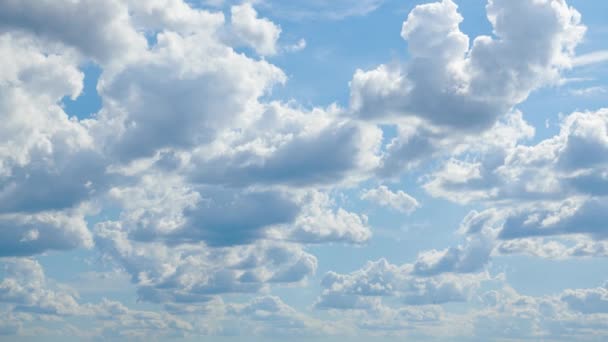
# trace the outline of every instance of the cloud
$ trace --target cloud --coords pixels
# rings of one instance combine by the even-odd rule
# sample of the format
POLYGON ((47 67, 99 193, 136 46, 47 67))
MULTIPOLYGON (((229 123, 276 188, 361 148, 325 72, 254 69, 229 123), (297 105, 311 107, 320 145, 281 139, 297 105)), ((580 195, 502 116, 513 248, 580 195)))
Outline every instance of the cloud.
POLYGON ((375 168, 379 162, 378 152, 382 137, 382 133, 377 127, 340 120, 337 116, 339 109, 334 107, 326 109, 316 108, 311 111, 303 111, 272 102, 264 111, 262 117, 229 148, 210 151, 204 148, 194 153, 191 176, 194 182, 243 186, 247 184, 258 184, 262 185, 283 184, 299 187, 324 186, 363 178, 375 168))
POLYGON ((567 290, 561 295, 561 300, 567 303, 570 309, 586 314, 601 313, 608 313, 608 289, 605 287, 598 287, 600 288, 590 289, 567 290))
POLYGON ((562 119, 559 133, 530 146, 516 143, 484 151, 463 153, 461 159, 451 159, 438 171, 430 177, 430 181, 424 187, 431 195, 465 203, 472 201, 489 205, 492 209, 468 217, 465 230, 474 235, 486 228, 494 232, 499 239, 520 239, 530 237, 576 235, 585 235, 598 241, 606 238, 603 213, 606 193, 606 178, 608 135, 606 128, 607 117, 605 108, 594 112, 575 112, 562 119))
POLYGON ((375 202, 382 206, 390 207, 396 210, 406 213, 411 213, 421 206, 416 199, 400 190, 395 193, 388 189, 388 187, 382 185, 377 188, 368 190, 361 195, 361 199, 375 202))
POLYGON ((604 288, 567 290, 561 294, 554 296, 544 296, 534 297, 522 295, 508 287, 502 289, 489 291, 482 295, 482 303, 487 307, 476 313, 474 335, 479 336, 488 336, 520 339, 533 337, 559 340, 565 338, 583 340, 588 339, 603 338, 607 333, 602 320, 606 319, 605 311, 594 311, 601 307, 601 294, 604 288), (587 307, 582 311, 578 310, 576 303, 586 296, 588 298, 587 307))
POLYGON ((372 233, 366 216, 351 212, 339 207, 334 210, 335 204, 328 195, 323 193, 314 191, 304 196, 302 211, 291 227, 289 228, 282 227, 273 231, 270 235, 296 242, 308 244, 315 244, 337 242, 357 244, 361 244, 370 240, 372 233))
POLYGON ((131 281, 137 286, 139 299, 155 303, 204 303, 216 295, 231 293, 257 293, 272 283, 281 284, 299 283, 316 272, 317 262, 315 257, 303 251, 299 245, 262 241, 249 245, 218 248, 204 246, 200 244, 170 246, 157 242, 138 242, 131 240, 118 222, 105 222, 97 225, 95 239, 96 245, 103 254, 113 260, 131 276, 131 281))
POLYGON ((440 171, 433 175, 425 187, 431 194, 456 201, 489 200, 533 200, 562 200, 569 196, 582 195, 603 195, 603 174, 606 162, 605 157, 607 133, 605 132, 606 110, 601 109, 595 112, 575 112, 563 118, 559 133, 534 145, 513 144, 502 147, 498 150, 491 150, 476 154, 478 162, 470 162, 458 159, 452 159, 440 171), (452 165, 464 171, 463 177, 454 178, 456 173, 451 169, 452 165))
POLYGON ((416 6, 403 24, 402 35, 408 42, 408 49, 412 58, 403 71, 398 69, 392 70, 383 65, 372 71, 357 71, 351 83, 351 108, 356 116, 372 119, 395 116, 413 116, 431 124, 462 131, 475 131, 489 127, 512 106, 524 100, 531 91, 555 79, 561 68, 567 66, 573 49, 582 38, 585 28, 579 24, 580 14, 562 2, 492 1, 487 7, 487 14, 497 38, 482 36, 475 38, 469 50, 469 37, 460 31, 459 26, 463 19, 457 11, 457 6, 450 0, 416 6), (540 21, 546 29, 531 38, 526 27, 535 27, 540 21))
POLYGON ((126 161, 137 158, 153 156, 156 151, 164 148, 191 149, 198 145, 210 142, 217 138, 219 132, 230 125, 243 124, 244 115, 249 111, 249 106, 269 90, 272 85, 283 82, 285 77, 280 69, 264 61, 256 61, 236 52, 229 47, 219 42, 213 32, 206 31, 188 35, 168 31, 158 34, 156 47, 148 54, 112 74, 103 74, 98 92, 109 105, 100 111, 99 122, 93 128, 98 132, 99 138, 119 158, 126 161), (152 76, 163 73, 162 78, 152 76))
POLYGON ((576 56, 573 61, 573 65, 577 67, 590 65, 594 64, 601 63, 608 61, 608 51, 604 50, 599 50, 601 51, 596 51, 586 54, 576 56))
POLYGON ((427 251, 420 253, 414 265, 414 273, 420 275, 430 276, 447 272, 462 273, 469 273, 481 271, 488 262, 493 246, 491 242, 480 239, 470 239, 466 244, 448 248, 442 251, 434 250, 427 251))
MULTIPOLYGON (((598 55, 574 57, 573 51, 585 32, 578 13, 561 1, 492 0, 486 8, 494 35, 470 38, 459 30, 463 19, 452 0, 416 6, 403 24, 401 35, 408 43, 410 61, 356 71, 350 84, 350 103, 346 109, 337 105, 304 107, 294 101, 269 100, 272 90, 286 82, 287 74, 264 57, 304 47, 306 42, 282 46, 280 26, 263 17, 248 3, 231 7, 229 21, 222 12, 203 10, 180 0, 93 2, 89 0, 46 2, 38 5, 0 0, 0 53, 4 57, 0 83, 0 257, 7 266, 0 284, 1 333, 61 334, 101 339, 198 338, 202 335, 320 336, 340 332, 383 334, 411 332, 408 337, 459 333, 475 328, 490 334, 516 325, 514 336, 554 336, 569 329, 574 337, 606 321, 606 288, 574 289, 555 296, 527 297, 508 289, 478 297, 492 279, 487 270, 493 256, 523 254, 549 258, 605 256, 608 135, 606 110, 572 114, 563 118, 558 135, 530 145, 524 144, 535 132, 515 107, 540 87, 559 82, 562 70, 600 60, 598 55), (371 244, 373 230, 367 217, 333 198, 363 183, 382 184, 381 178, 402 176, 403 171, 419 171, 432 158, 440 167, 419 178, 430 195, 480 206, 460 224, 465 240, 457 246, 422 251, 413 262, 396 266, 381 258, 349 273, 326 272, 314 308, 328 311, 323 322, 298 312, 270 292, 286 287, 305 286, 323 264, 312 253, 319 244, 371 244), (46 277, 39 263, 28 257, 54 251, 94 247, 104 264, 128 278, 137 296, 151 311, 134 309, 112 300, 83 304, 75 291, 46 277), (88 119, 70 118, 61 105, 65 98, 77 99, 83 92, 83 65, 94 62, 102 71, 96 88, 104 106, 88 119), (485 307, 457 314, 440 306, 451 302, 485 307), (88 332, 71 326, 82 320, 98 320, 102 325, 88 332), (55 332, 39 326, 40 320, 53 320, 63 327, 55 332), (384 123, 398 135, 385 145, 384 123), (97 222, 90 231, 87 222, 97 222)), ((341 18, 369 13, 382 5, 380 0, 358 2, 256 3, 261 12, 303 18, 341 18)), ((409 214, 421 204, 408 194, 381 186, 363 191, 361 198, 409 214)))
POLYGON ((45 212, 30 215, 26 214, 6 214, 0 215, 0 256, 28 256, 52 250, 68 250, 80 247, 92 248, 93 244, 92 238, 82 214, 77 212, 69 214, 58 212, 45 212))
POLYGON ((121 1, 114 0, 101 2, 90 0, 73 1, 65 0, 49 2, 38 4, 9 0, 5 0, 0 3, 0 30, 21 30, 53 42, 58 42, 77 49, 84 55, 103 63, 122 58, 127 58, 131 55, 141 53, 147 46, 145 38, 132 27, 127 6, 121 1))
POLYGON ((32 313, 50 315, 67 315, 76 314, 79 310, 79 306, 73 295, 68 292, 51 290, 47 288, 45 276, 41 266, 36 260, 21 258, 19 259, 7 259, 3 260, 5 276, 0 285, 0 302, 8 303, 13 306, 13 311, 18 312, 32 313))
POLYGON ((259 55, 273 55, 277 53, 277 42, 281 32, 281 28, 267 19, 263 18, 258 18, 258 14, 250 3, 245 3, 241 5, 231 7, 231 26, 238 41, 253 48, 259 55))
POLYGON ((0 129, 0 218, 3 256, 31 255, 51 250, 65 250, 80 247, 92 247, 92 240, 83 216, 88 212, 86 203, 94 196, 105 191, 112 177, 105 175, 105 161, 84 124, 68 117, 59 104, 64 96, 75 98, 82 92, 83 74, 78 70, 77 59, 69 53, 63 54, 30 37, 15 33, 0 34, 0 50, 5 59, 5 66, 0 74, 0 114, 5 122, 0 129))
POLYGON ((350 83, 350 113, 357 118, 397 126, 399 134, 389 145, 378 174, 384 177, 392 177, 426 159, 436 157, 439 152, 452 150, 460 141, 490 129, 533 91, 541 87, 558 82, 560 73, 571 66, 574 48, 582 39, 585 29, 580 23, 580 14, 564 2, 544 1, 491 1, 486 8, 488 18, 494 29, 494 36, 478 36, 471 41, 458 27, 464 18, 458 13, 456 4, 450 0, 415 6, 402 26, 402 37, 407 40, 410 59, 404 63, 383 64, 371 70, 357 70, 350 83), (526 34, 540 23, 547 28, 533 37, 526 34))
MULTIPOLYGON (((273 296, 255 297, 247 303, 228 305, 227 312, 243 322, 248 329, 257 335, 270 336, 274 337, 279 336, 312 336, 329 333, 327 329, 322 322, 311 318, 297 311, 282 301, 279 297, 273 296)), ((239 329, 243 331, 245 327, 240 326, 239 329)))
POLYGON ((416 276, 410 263, 400 266, 390 264, 384 258, 374 262, 369 262, 362 268, 349 274, 340 274, 333 272, 327 272, 321 283, 323 291, 315 306, 320 309, 361 310, 369 310, 380 305, 372 298, 391 297, 396 297, 403 303, 410 305, 442 304, 443 303, 468 301, 482 281, 487 279, 483 273, 477 274, 443 274, 432 277, 416 276))

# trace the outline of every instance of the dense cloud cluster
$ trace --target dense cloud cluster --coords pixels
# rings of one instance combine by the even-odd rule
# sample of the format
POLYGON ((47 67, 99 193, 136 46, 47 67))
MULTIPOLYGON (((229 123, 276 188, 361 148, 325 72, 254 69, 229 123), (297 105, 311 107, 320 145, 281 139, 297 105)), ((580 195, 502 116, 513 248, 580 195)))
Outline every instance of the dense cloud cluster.
MULTIPOLYGON (((0 335, 67 335, 89 338, 195 337, 205 335, 319 336, 364 331, 372 335, 409 335, 414 337, 485 336, 512 338, 607 337, 608 288, 568 289, 559 294, 535 297, 519 294, 507 284, 504 274, 492 274, 491 259, 512 253, 552 259, 608 256, 608 109, 576 112, 562 117, 558 134, 532 144, 535 130, 516 107, 541 86, 558 85, 563 71, 577 64, 573 51, 585 33, 580 14, 563 0, 489 0, 485 10, 494 35, 469 38, 460 28, 463 18, 452 0, 414 6, 402 26, 401 36, 407 43, 410 60, 355 71, 351 81, 349 105, 305 106, 296 101, 271 97, 272 90, 288 82, 287 73, 272 62, 271 57, 305 48, 305 40, 294 46, 282 39, 282 27, 259 13, 249 1, 220 11, 223 1, 210 1, 200 8, 182 0, 66 0, 41 2, 0 0, 0 121, 0 262, 4 267, 0 279, 0 335), (318 246, 345 245, 356 249, 371 243, 374 230, 367 215, 344 197, 391 209, 393 214, 408 216, 426 207, 423 202, 390 183, 412 171, 420 172, 420 188, 432 197, 476 207, 461 222, 458 232, 462 242, 451 247, 421 251, 413 262, 396 265, 382 258, 349 272, 328 271, 320 281, 320 294, 304 313, 289 305, 272 292, 310 285, 322 262, 313 252, 318 246), (93 250, 99 262, 128 276, 139 302, 159 310, 135 308, 116 300, 84 301, 71 286, 48 279, 36 257, 55 251, 76 251, 93 250), (82 96, 87 65, 102 71, 95 87, 103 105, 90 117, 70 117, 62 103, 82 96), (89 330, 76 328, 71 323, 82 318, 102 323, 89 330), (38 321, 61 322, 60 329, 35 327, 38 321), (471 304, 467 312, 446 307, 471 304), (388 139, 386 127, 396 130, 396 136, 388 139)), ((295 13, 293 4, 259 3, 276 15, 306 18, 322 8, 331 20, 374 11, 383 1, 371 0, 357 3, 312 1, 295 13)))

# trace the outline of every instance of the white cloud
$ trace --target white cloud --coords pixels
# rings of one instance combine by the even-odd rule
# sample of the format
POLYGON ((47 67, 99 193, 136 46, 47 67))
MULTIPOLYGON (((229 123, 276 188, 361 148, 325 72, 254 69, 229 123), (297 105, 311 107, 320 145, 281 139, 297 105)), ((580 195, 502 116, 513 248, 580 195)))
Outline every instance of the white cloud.
POLYGON ((608 61, 608 51, 604 50, 596 51, 586 54, 576 56, 573 60, 573 65, 578 67, 581 66, 585 66, 594 64, 601 63, 608 61))
POLYGON ((373 298, 388 297, 397 297, 401 302, 411 305, 441 304, 451 302, 461 302, 469 300, 482 281, 489 279, 485 273, 467 274, 445 273, 430 277, 415 275, 414 268, 410 263, 399 266, 388 263, 384 258, 374 262, 368 262, 364 267, 349 274, 340 274, 333 272, 328 272, 324 277, 321 283, 323 291, 315 306, 320 309, 361 310, 371 310, 381 305, 373 298))
POLYGON ((133 283, 137 286, 139 299, 157 303, 203 303, 209 301, 215 295, 231 293, 256 293, 266 288, 271 284, 296 284, 303 281, 316 272, 317 262, 315 257, 303 251, 299 245, 260 241, 254 244, 240 246, 213 248, 200 244, 166 246, 158 242, 134 242, 118 222, 105 222, 97 225, 95 239, 96 245, 103 254, 113 260, 129 274, 133 283))
POLYGON ((411 213, 421 206, 416 199, 404 192, 400 190, 396 192, 392 192, 387 186, 382 185, 377 188, 368 190, 361 195, 361 199, 375 202, 382 206, 390 207, 396 210, 406 213, 411 213))
MULTIPOLYGON (((503 322, 522 328, 509 336, 555 336, 562 321, 577 338, 606 318, 606 288, 568 290, 558 296, 531 298, 506 290, 482 297, 483 310, 457 315, 442 308, 442 303, 475 302, 482 286, 494 280, 486 271, 491 256, 525 254, 548 258, 606 256, 608 134, 606 110, 572 114, 563 119, 560 134, 530 146, 523 144, 535 131, 514 108, 534 90, 558 81, 562 70, 603 60, 603 54, 572 57, 584 31, 579 14, 562 1, 492 0, 486 8, 495 35, 470 39, 458 28, 463 19, 451 0, 416 6, 401 28, 412 58, 405 64, 381 65, 369 71, 357 70, 350 84, 350 106, 302 107, 296 102, 268 101, 266 95, 287 80, 286 73, 263 57, 304 48, 306 40, 292 46, 279 44, 281 27, 259 15, 250 3, 232 6, 228 23, 221 12, 202 10, 179 0, 93 2, 89 0, 31 3, 0 0, 0 54, 4 57, 0 83, 0 256, 8 266, 0 285, 3 318, 0 333, 47 332, 32 322, 42 319, 54 320, 75 336, 124 339, 237 333, 281 336, 330 334, 336 331, 427 334, 433 326, 445 336, 473 329, 504 332, 503 322), (341 316, 335 324, 310 318, 268 293, 275 288, 307 285, 322 263, 307 249, 309 244, 373 244, 369 218, 335 202, 333 196, 374 178, 399 176, 436 156, 441 167, 420 178, 430 195, 482 206, 465 218, 460 228, 465 240, 461 245, 420 252, 414 262, 395 266, 382 258, 350 273, 327 272, 315 307, 341 316), (157 311, 134 310, 112 300, 82 304, 74 291, 46 279, 39 263, 29 258, 5 259, 94 246, 108 266, 125 271, 139 298, 157 311), (75 99, 82 93, 84 74, 78 68, 93 61, 102 70, 97 89, 103 108, 89 119, 68 118, 61 104, 65 97, 75 99), (69 319, 100 319, 104 327, 84 332, 70 326, 69 319), (379 122, 396 128, 397 136, 382 149, 383 135, 379 122), (86 222, 97 213, 106 218, 90 232, 86 222), (234 49, 244 45, 254 49, 258 57, 234 49), (239 298, 239 303, 223 303, 225 298, 239 298), (229 322, 246 320, 241 327, 229 322)), ((293 19, 314 17, 337 18, 368 13, 382 4, 379 0, 357 2, 276 3, 270 14, 293 13, 293 19)), ((408 214, 421 206, 411 195, 382 186, 362 192, 361 198, 408 214)))
POLYGON ((244 44, 253 48, 259 55, 273 55, 277 53, 277 42, 281 32, 281 28, 269 20, 264 18, 258 18, 258 14, 251 4, 247 2, 241 5, 231 7, 231 25, 237 40, 244 44))
POLYGON ((402 65, 381 65, 369 71, 357 70, 350 84, 350 108, 352 115, 369 121, 394 124, 398 127, 399 136, 391 143, 383 159, 383 166, 379 171, 380 176, 393 176, 423 159, 435 156, 438 151, 450 150, 458 141, 490 129, 516 105, 525 100, 531 92, 543 86, 558 82, 561 71, 570 67, 575 46, 582 40, 585 28, 580 22, 580 14, 564 2, 552 1, 491 1, 486 8, 488 17, 494 29, 495 37, 478 36, 469 45, 469 37, 459 30, 459 26, 463 19, 452 0, 416 5, 403 25, 402 35, 407 41, 411 59, 402 65), (548 29, 542 31, 534 30, 539 24, 548 29), (531 30, 538 33, 533 37, 528 35, 531 30))

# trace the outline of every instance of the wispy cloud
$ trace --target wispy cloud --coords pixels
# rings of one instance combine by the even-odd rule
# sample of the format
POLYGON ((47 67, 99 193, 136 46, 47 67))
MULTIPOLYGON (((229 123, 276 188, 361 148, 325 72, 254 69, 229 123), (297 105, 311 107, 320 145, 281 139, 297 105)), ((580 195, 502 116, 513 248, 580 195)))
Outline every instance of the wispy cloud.
POLYGON ((573 59, 573 66, 583 66, 600 63, 608 62, 608 50, 601 50, 586 54, 578 56, 573 59))
POLYGON ((576 96, 592 96, 602 94, 604 94, 608 92, 608 88, 601 86, 591 86, 593 87, 589 87, 577 89, 571 89, 570 88, 569 93, 576 96))

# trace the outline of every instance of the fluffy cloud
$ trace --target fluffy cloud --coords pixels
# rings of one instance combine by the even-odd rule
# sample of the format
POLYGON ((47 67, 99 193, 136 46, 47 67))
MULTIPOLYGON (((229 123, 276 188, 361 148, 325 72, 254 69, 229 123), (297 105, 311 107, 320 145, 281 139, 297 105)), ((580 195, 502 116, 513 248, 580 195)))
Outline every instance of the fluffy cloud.
POLYGON ((277 48, 276 44, 281 32, 280 28, 268 19, 258 18, 257 12, 250 3, 245 3, 241 5, 231 7, 231 26, 238 41, 253 48, 259 55, 272 55, 277 52, 277 48))
POLYGON ((81 0, 75 1, 63 0, 36 4, 28 2, 9 0, 3 0, 0 4, 0 29, 9 30, 21 30, 49 40, 53 42, 58 42, 75 48, 83 54, 96 60, 104 63, 139 53, 145 49, 147 45, 145 37, 139 33, 132 27, 128 9, 122 1, 115 0, 100 2, 92 0, 81 0))
POLYGON ((349 274, 340 274, 333 272, 327 272, 322 281, 323 292, 315 307, 322 309, 331 309, 370 310, 381 305, 373 298, 388 297, 394 297, 403 303, 411 305, 418 305, 437 304, 466 301, 471 297, 482 281, 488 279, 485 274, 464 274, 446 273, 431 277, 416 276, 411 263, 400 266, 390 264, 385 259, 381 259, 376 262, 369 262, 361 269, 349 274))
POLYGON ((567 290, 561 295, 561 300, 567 303, 570 309, 586 314, 601 313, 608 314, 608 287, 599 287, 601 288, 589 289, 567 290))
POLYGON ((228 136, 224 141, 233 144, 226 146, 213 146, 213 148, 201 148, 193 153, 191 176, 195 182, 216 184, 221 183, 233 186, 251 184, 267 185, 280 184, 302 187, 325 185, 358 180, 370 174, 379 162, 379 149, 383 133, 375 126, 346 121, 340 118, 341 109, 333 106, 326 109, 318 108, 308 111, 290 107, 279 103, 272 103, 263 108, 262 116, 244 131, 242 135, 228 136))
MULTIPOLYGON (((606 255, 608 120, 606 109, 564 117, 559 134, 532 146, 523 144, 535 131, 514 108, 536 89, 555 82, 572 61, 573 51, 585 32, 578 13, 560 0, 491 0, 486 8, 494 35, 477 37, 472 41, 458 28, 463 20, 452 0, 416 6, 403 24, 401 35, 407 41, 411 60, 402 65, 382 65, 369 71, 357 70, 350 84, 350 106, 303 107, 294 101, 268 100, 273 88, 288 80, 285 72, 263 58, 278 53, 281 28, 246 3, 231 7, 229 20, 222 13, 197 8, 181 0, 47 1, 36 5, 9 0, 0 0, 0 54, 4 57, 0 83, 0 255, 7 266, 0 283, 1 334, 24 333, 38 320, 62 322, 66 335, 123 339, 240 333, 244 335, 326 335, 336 331, 403 332, 426 335, 430 326, 447 333, 478 329, 482 335, 517 325, 519 336, 551 337, 565 331, 576 337, 606 321, 606 288, 568 290, 556 296, 526 297, 507 289, 476 296, 492 278, 485 270, 491 257, 517 253, 552 258, 606 255), (372 184, 420 166, 434 156, 441 167, 419 179, 430 195, 482 206, 462 220, 463 244, 420 252, 412 263, 394 266, 382 258, 350 273, 327 272, 321 281, 321 294, 314 307, 345 317, 335 324, 311 319, 267 292, 275 288, 301 286, 313 279, 320 262, 307 248, 311 244, 368 244, 373 234, 366 215, 344 209, 333 197, 366 181, 372 184), (27 256, 94 246, 104 262, 127 273, 139 299, 157 311, 133 310, 113 300, 82 304, 75 292, 46 278, 39 264, 27 256), (77 99, 82 93, 84 73, 78 68, 92 62, 102 70, 96 89, 103 107, 88 119, 69 118, 61 105, 65 98, 77 99), (456 302, 476 303, 485 307, 470 314, 453 314, 440 305, 456 302), (83 318, 101 321, 103 328, 80 332, 68 322, 83 318), (386 144, 380 124, 389 124, 398 135, 386 144), (92 221, 98 222, 91 233, 86 223, 92 221), (241 327, 229 322, 244 319, 241 327), (236 297, 240 303, 223 303, 236 297)), ((276 13, 286 13, 298 5, 301 19, 326 8, 331 18, 370 12, 382 3, 374 0, 357 3, 312 1, 306 4, 276 4, 276 13)), ((408 214, 421 206, 413 196, 381 186, 363 191, 361 198, 408 214)))
POLYGON ((33 214, 6 214, 0 215, 0 257, 7 256, 27 256, 41 253, 50 250, 67 250, 79 247, 92 247, 93 240, 83 216, 81 213, 44 212, 33 214))
POLYGON ((137 242, 130 240, 120 223, 107 222, 98 224, 95 238, 96 244, 102 253, 130 274, 132 281, 138 288, 138 294, 141 299, 152 302, 199 303, 209 301, 214 295, 230 293, 248 293, 257 292, 274 283, 279 284, 299 283, 314 273, 317 267, 317 261, 315 257, 303 251, 298 245, 263 242, 237 247, 213 248, 198 244, 194 245, 169 246, 156 242, 137 242))
POLYGON ((590 289, 567 290, 556 296, 550 296, 534 297, 521 295, 509 287, 487 292, 481 296, 485 308, 475 314, 475 328, 474 333, 478 336, 484 336, 516 338, 543 338, 559 340, 564 339, 592 340, 604 338, 608 332, 602 321, 606 319, 605 311, 595 311, 602 306, 601 297, 602 288, 590 289), (587 307, 582 310, 577 306, 586 295, 590 299, 587 303, 587 307))
POLYGON ((481 239, 469 239, 466 244, 455 247, 451 247, 441 251, 433 250, 422 252, 418 257, 414 265, 414 273, 420 275, 427 275, 425 276, 440 274, 445 272, 468 273, 477 272, 481 270, 489 260, 490 254, 492 250, 492 244, 481 239))
POLYGON ((469 50, 469 39, 458 27, 464 18, 457 12, 457 6, 450 0, 416 6, 403 24, 402 35, 408 42, 408 48, 412 58, 405 71, 391 70, 385 66, 369 72, 357 71, 351 84, 351 105, 355 113, 363 117, 373 118, 394 115, 408 115, 418 117, 433 124, 463 130, 471 130, 489 126, 512 106, 524 100, 532 90, 549 81, 554 80, 560 68, 567 66, 574 47, 580 41, 585 30, 580 24, 580 14, 560 1, 491 1, 487 7, 487 14, 497 38, 482 36, 475 38, 469 50), (529 28, 538 26, 539 20, 546 29, 534 36, 528 35, 529 28))
POLYGON ((111 178, 105 176, 104 159, 97 149, 85 125, 74 119, 70 119, 58 103, 64 96, 77 97, 82 91, 83 74, 78 70, 76 58, 69 54, 62 54, 31 38, 20 34, 7 33, 0 35, 0 49, 5 60, 5 66, 0 73, 0 115, 4 122, 0 130, 0 213, 2 256, 19 255, 30 255, 52 249, 64 250, 82 246, 91 247, 92 240, 83 217, 87 210, 82 204, 96 194, 105 191, 111 178))
POLYGON ((29 259, 10 259, 3 260, 5 276, 0 285, 0 302, 8 303, 14 306, 12 311, 53 315, 68 315, 77 313, 79 310, 79 305, 73 295, 68 292, 62 291, 54 291, 47 288, 45 276, 43 271, 40 265, 37 261, 29 259))
POLYGON ((282 236, 287 235, 285 239, 302 243, 316 243, 339 242, 360 244, 368 241, 372 235, 371 229, 368 224, 367 216, 347 211, 342 208, 332 209, 335 205, 328 195, 320 192, 313 192, 303 197, 304 206, 301 213, 295 221, 292 227, 285 232, 279 231, 273 232, 278 236, 282 236))
POLYGON ((580 14, 562 1, 490 1, 486 8, 488 17, 494 29, 495 37, 483 36, 476 37, 469 48, 469 37, 459 30, 459 25, 463 19, 452 0, 417 5, 410 13, 402 28, 402 37, 407 40, 411 60, 404 65, 382 65, 370 71, 357 70, 351 82, 350 110, 354 116, 368 120, 392 123, 399 127, 399 136, 395 138, 384 159, 380 175, 391 176, 423 157, 427 158, 445 147, 451 148, 456 143, 445 140, 456 140, 489 129, 513 107, 526 99, 531 92, 540 87, 557 81, 560 71, 570 66, 574 48, 582 38, 586 28, 580 24, 580 14), (539 24, 548 29, 540 31, 534 29, 539 24), (535 31, 537 35, 527 35, 528 31, 535 31))
POLYGON ((475 201, 489 205, 490 209, 471 213, 463 222, 462 231, 471 234, 479 234, 496 237, 500 240, 517 240, 500 244, 500 249, 509 255, 517 250, 536 255, 554 255, 559 249, 565 256, 602 255, 601 241, 606 239, 605 214, 605 173, 608 166, 606 156, 608 117, 605 108, 594 112, 575 112, 563 118, 559 133, 534 145, 508 144, 477 152, 469 150, 458 159, 451 159, 426 182, 425 188, 433 195, 459 202, 475 201), (595 241, 592 246, 585 242, 569 249, 554 241, 552 245, 530 241, 520 241, 525 238, 564 236, 586 236, 595 241), (465 161, 472 155, 478 157, 476 162, 465 161), (533 246, 538 248, 537 252, 532 251, 533 246))
POLYGON ((409 214, 416 210, 420 205, 416 199, 404 192, 400 190, 395 193, 388 189, 388 187, 382 185, 377 188, 368 190, 361 195, 361 199, 375 202, 382 206, 390 207, 396 210, 409 214))
POLYGON ((123 160, 153 156, 157 150, 164 148, 191 149, 197 145, 213 141, 221 130, 230 125, 244 124, 244 115, 248 113, 249 107, 273 85, 283 81, 285 77, 282 71, 267 62, 252 60, 218 41, 212 31, 205 31, 186 36, 171 31, 158 34, 156 46, 148 53, 117 71, 102 76, 99 88, 100 94, 108 104, 101 112, 98 130, 100 138, 107 141, 107 148, 123 160), (163 74, 163 78, 153 77, 157 74, 163 74))
POLYGON ((326 335, 331 332, 329 325, 298 312, 275 296, 265 296, 263 297, 257 297, 246 303, 242 304, 232 304, 227 306, 227 313, 236 317, 241 320, 246 324, 238 326, 239 330, 247 329, 254 334, 272 337, 281 336, 315 336, 326 335))

